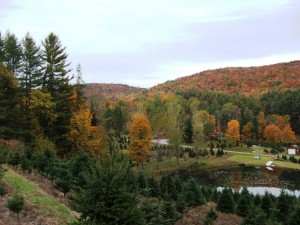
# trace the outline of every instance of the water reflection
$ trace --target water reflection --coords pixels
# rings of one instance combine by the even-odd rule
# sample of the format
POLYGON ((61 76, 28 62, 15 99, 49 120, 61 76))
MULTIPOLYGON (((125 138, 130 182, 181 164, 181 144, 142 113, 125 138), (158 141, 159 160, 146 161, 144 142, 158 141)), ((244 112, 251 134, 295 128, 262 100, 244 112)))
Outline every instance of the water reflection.
MULTIPOLYGON (((277 197, 280 195, 281 191, 283 191, 287 194, 293 196, 300 197, 300 191, 298 190, 294 190, 284 189, 273 187, 247 187, 248 190, 251 194, 256 195, 263 195, 267 192, 277 197)), ((225 188, 221 187, 217 187, 218 191, 221 191, 225 188)), ((242 190, 242 186, 239 190, 240 193, 242 190)))
POLYGON ((294 169, 287 169, 278 167, 274 167, 272 171, 267 169, 265 166, 261 167, 256 166, 242 166, 219 169, 214 169, 210 170, 203 166, 192 166, 185 170, 178 171, 178 173, 182 178, 187 179, 192 176, 196 178, 201 185, 211 187, 230 187, 236 190, 241 190, 239 189, 243 187, 247 187, 255 196, 256 194, 263 195, 267 191, 273 195, 278 196, 281 190, 285 190, 287 194, 296 195, 294 196, 300 197, 300 170, 294 169))
MULTIPOLYGON (((273 195, 277 197, 279 196, 282 190, 286 193, 286 194, 291 195, 298 197, 300 196, 300 191, 298 190, 293 190, 293 191, 288 189, 284 189, 273 187, 248 187, 246 188, 250 191, 249 192, 255 195, 257 194, 259 195, 263 195, 267 192, 272 194, 273 195)), ((240 188, 240 192, 242 189, 243 188, 240 188)))

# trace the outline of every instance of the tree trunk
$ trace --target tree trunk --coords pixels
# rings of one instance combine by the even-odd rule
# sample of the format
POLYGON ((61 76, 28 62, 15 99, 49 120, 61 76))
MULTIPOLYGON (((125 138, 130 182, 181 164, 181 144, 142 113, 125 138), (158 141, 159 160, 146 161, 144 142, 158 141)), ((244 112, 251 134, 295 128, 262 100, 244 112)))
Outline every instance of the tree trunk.
POLYGON ((160 152, 158 144, 158 136, 157 138, 157 162, 156 169, 159 169, 159 162, 160 152))
POLYGON ((175 148, 176 154, 176 158, 177 166, 179 166, 179 149, 177 145, 175 148))

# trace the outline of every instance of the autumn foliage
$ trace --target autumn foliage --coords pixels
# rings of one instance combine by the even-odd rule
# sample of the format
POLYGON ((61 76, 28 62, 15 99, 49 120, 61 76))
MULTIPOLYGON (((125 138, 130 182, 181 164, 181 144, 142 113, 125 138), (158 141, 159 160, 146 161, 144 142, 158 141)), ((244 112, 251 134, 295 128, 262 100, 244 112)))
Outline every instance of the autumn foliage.
POLYGON ((243 140, 245 141, 249 141, 251 140, 252 134, 253 124, 250 122, 248 122, 243 128, 243 140))
POLYGON ((294 143, 298 140, 297 139, 295 135, 295 133, 292 129, 290 125, 287 125, 283 128, 282 133, 282 137, 281 139, 282 143, 289 144, 294 143))
POLYGON ((130 125, 130 132, 129 137, 130 135, 131 140, 129 148, 129 152, 132 160, 141 163, 145 161, 150 151, 151 145, 151 141, 150 143, 152 132, 150 123, 148 119, 145 115, 141 114, 134 114, 132 118, 132 122, 130 125))
POLYGON ((240 139, 240 129, 239 131, 240 127, 239 122, 236 120, 230 120, 232 121, 228 122, 227 127, 226 134, 225 132, 225 137, 229 140, 235 143, 239 141, 240 139))
POLYGON ((266 142, 274 144, 276 144, 280 143, 281 139, 282 132, 278 126, 273 124, 271 125, 266 126, 265 130, 264 131, 264 137, 266 141, 266 142))
POLYGON ((79 110, 74 113, 71 118, 70 123, 70 127, 71 127, 70 131, 67 135, 68 140, 72 143, 74 149, 83 149, 87 151, 90 155, 98 157, 101 156, 106 155, 107 151, 107 147, 108 143, 104 129, 100 126, 96 127, 91 125, 92 115, 90 109, 86 105, 82 105, 79 110))
POLYGON ((187 90, 191 89, 202 90, 215 90, 230 94, 238 92, 247 95, 259 93, 266 91, 289 90, 298 88, 300 84, 299 75, 300 77, 300 60, 287 63, 282 63, 271 65, 255 67, 231 67, 205 71, 192 75, 179 78, 173 81, 168 81, 153 87, 153 91, 161 91, 174 93, 178 90, 187 90))

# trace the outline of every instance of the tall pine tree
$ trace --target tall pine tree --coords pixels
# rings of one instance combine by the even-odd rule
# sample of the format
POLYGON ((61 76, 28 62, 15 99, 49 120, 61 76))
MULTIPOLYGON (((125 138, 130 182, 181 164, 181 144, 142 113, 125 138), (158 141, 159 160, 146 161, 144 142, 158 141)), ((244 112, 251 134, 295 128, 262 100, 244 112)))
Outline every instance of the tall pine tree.
POLYGON ((31 34, 27 33, 22 42, 23 49, 22 60, 22 72, 20 78, 19 77, 21 87, 24 91, 24 94, 28 99, 30 91, 35 88, 41 87, 42 81, 43 70, 42 63, 41 52, 39 46, 37 46, 34 40, 30 35, 31 34))
POLYGON ((59 150, 59 154, 65 154, 68 147, 65 135, 67 134, 70 128, 70 121, 72 110, 75 104, 75 95, 74 88, 69 82, 73 79, 69 75, 70 69, 68 69, 69 64, 67 60, 68 55, 65 52, 66 48, 62 46, 61 42, 58 36, 51 32, 45 39, 42 43, 43 47, 43 52, 42 56, 45 64, 45 70, 42 81, 42 86, 44 91, 49 92, 56 106, 55 112, 57 116, 56 122, 50 127, 46 131, 47 135, 55 142, 59 150))
POLYGON ((21 65, 22 50, 21 45, 18 41, 17 37, 13 34, 9 32, 7 32, 4 39, 4 61, 6 64, 8 69, 11 71, 17 76, 19 71, 20 71, 21 65))

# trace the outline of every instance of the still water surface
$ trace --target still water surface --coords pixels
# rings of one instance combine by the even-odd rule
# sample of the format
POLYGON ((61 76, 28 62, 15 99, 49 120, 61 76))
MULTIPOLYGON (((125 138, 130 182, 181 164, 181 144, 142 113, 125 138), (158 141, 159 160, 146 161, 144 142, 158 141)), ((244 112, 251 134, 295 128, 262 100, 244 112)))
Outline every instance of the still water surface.
MULTIPOLYGON (((254 195, 263 195, 267 192, 277 197, 280 195, 281 191, 284 191, 286 194, 298 197, 300 197, 300 190, 292 190, 279 188, 273 187, 247 187, 248 191, 254 195)), ((218 190, 221 191, 225 188, 222 187, 219 187, 218 190)), ((242 190, 242 186, 239 190, 240 193, 242 190)))

